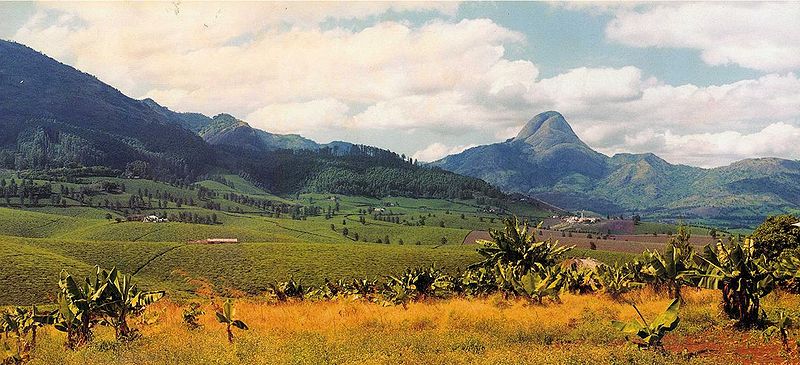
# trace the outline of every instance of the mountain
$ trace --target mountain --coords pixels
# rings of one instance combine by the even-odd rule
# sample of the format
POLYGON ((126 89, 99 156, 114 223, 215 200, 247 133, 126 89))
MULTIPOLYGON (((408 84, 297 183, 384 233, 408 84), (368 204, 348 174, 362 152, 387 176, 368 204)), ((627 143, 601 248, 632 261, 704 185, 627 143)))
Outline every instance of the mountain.
POLYGON ((256 129, 229 114, 219 114, 212 118, 199 113, 181 113, 172 111, 151 99, 134 100, 94 77, 46 56, 21 44, 0 40, 0 163, 0 169, 26 170, 29 175, 62 180, 92 174, 105 176, 124 175, 186 183, 217 174, 239 174, 274 193, 283 194, 303 192, 335 193, 368 196, 404 196, 438 198, 479 198, 488 205, 500 206, 510 198, 484 181, 435 168, 415 164, 409 159, 387 150, 337 141, 322 145, 298 135, 279 135, 256 129))
POLYGON ((517 136, 504 142, 471 148, 459 154, 448 156, 431 164, 447 170, 465 174, 483 179, 505 190, 525 193, 549 191, 563 184, 578 185, 591 180, 600 178, 605 174, 607 157, 594 151, 579 139, 561 114, 551 111, 537 115, 527 123, 517 136))
POLYGON ((529 194, 562 208, 573 210, 586 209, 603 214, 641 213, 664 218, 681 218, 723 221, 731 225, 748 225, 761 220, 768 214, 791 211, 800 207, 800 189, 795 182, 800 180, 800 162, 774 158, 743 160, 724 167, 710 169, 672 164, 651 153, 639 154, 622 153, 609 157, 595 151, 579 139, 563 116, 557 112, 549 111, 537 115, 526 124, 517 136, 504 142, 474 147, 458 154, 448 156, 430 164, 450 171, 480 178, 497 186, 505 191, 529 194))
POLYGON ((140 101, 128 97, 94 77, 70 67, 20 44, 0 40, 0 127, 4 131, 0 136, 0 167, 25 168, 50 168, 80 165, 102 165, 123 170, 128 163, 137 160, 147 161, 155 174, 183 178, 199 174, 213 158, 212 149, 198 136, 175 124, 140 101))

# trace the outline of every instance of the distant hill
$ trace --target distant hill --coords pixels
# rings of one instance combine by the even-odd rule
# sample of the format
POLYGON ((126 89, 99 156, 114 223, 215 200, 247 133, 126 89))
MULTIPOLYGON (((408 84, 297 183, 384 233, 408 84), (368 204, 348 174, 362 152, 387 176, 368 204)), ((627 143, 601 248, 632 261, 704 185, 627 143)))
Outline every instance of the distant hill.
POLYGON ((800 188, 796 183, 800 178, 800 162, 773 158, 751 159, 740 161, 727 166, 711 169, 671 164, 651 153, 641 154, 619 154, 609 157, 593 150, 579 139, 562 115, 552 110, 538 115, 527 123, 517 136, 504 142, 474 147, 458 154, 449 156, 430 164, 450 171, 480 178, 497 186, 507 192, 519 192, 533 195, 547 202, 569 210, 591 210, 602 214, 643 213, 658 217, 715 220, 731 225, 750 225, 761 221, 768 214, 789 211, 800 208, 800 188))
POLYGON ((213 159, 212 149, 201 138, 173 123, 144 103, 130 98, 92 76, 81 72, 20 44, 0 40, 0 129, 0 167, 25 168, 49 168, 82 165, 102 165, 123 170, 128 163, 137 160, 147 161, 155 174, 184 178, 193 176, 203 171, 213 159))

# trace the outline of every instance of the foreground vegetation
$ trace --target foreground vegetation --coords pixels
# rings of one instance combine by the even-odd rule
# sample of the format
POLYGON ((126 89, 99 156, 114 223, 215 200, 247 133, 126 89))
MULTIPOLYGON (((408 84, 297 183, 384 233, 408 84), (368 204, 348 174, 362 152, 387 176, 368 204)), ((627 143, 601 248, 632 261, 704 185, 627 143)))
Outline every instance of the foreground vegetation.
MULTIPOLYGON (((786 361, 776 341, 765 342, 758 332, 740 332, 732 330, 728 322, 718 316, 715 291, 686 291, 686 303, 681 311, 681 325, 665 343, 668 353, 642 351, 627 345, 623 335, 609 325, 612 320, 637 318, 633 307, 605 296, 563 295, 560 303, 537 306, 523 300, 506 300, 499 296, 476 299, 456 299, 410 303, 406 309, 361 301, 344 300, 271 304, 258 300, 240 300, 235 303, 238 317, 249 326, 249 330, 236 332, 234 344, 228 345, 225 326, 218 322, 208 301, 198 302, 206 314, 198 316, 199 329, 192 330, 182 319, 187 302, 162 301, 150 306, 138 322, 143 338, 134 342, 116 343, 113 330, 103 329, 96 332, 94 343, 76 351, 63 351, 63 335, 53 330, 41 331, 38 345, 32 356, 32 364, 321 364, 444 364, 584 364, 589 363, 622 364, 704 364, 762 362, 780 363, 786 361)), ((633 300, 646 317, 651 318, 666 306, 669 300, 648 290, 626 295, 626 299, 633 300)), ((766 300, 765 305, 771 312, 777 305, 800 305, 800 297, 772 296, 766 300)))

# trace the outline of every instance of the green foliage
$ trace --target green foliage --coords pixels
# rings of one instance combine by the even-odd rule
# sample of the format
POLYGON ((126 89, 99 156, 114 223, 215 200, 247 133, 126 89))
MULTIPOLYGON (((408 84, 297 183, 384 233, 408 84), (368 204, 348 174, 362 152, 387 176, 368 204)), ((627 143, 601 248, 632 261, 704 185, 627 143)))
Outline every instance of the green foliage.
POLYGON ((596 292, 603 287, 596 269, 584 267, 572 267, 562 270, 563 285, 563 289, 572 293, 583 294, 596 292))
POLYGON ((423 268, 410 268, 398 275, 386 277, 386 283, 384 286, 384 296, 388 302, 395 304, 400 304, 405 305, 408 301, 419 300, 423 300, 427 298, 441 298, 451 294, 454 286, 452 278, 434 265, 423 268))
POLYGON ((754 241, 755 255, 758 256, 763 255, 770 259, 778 257, 785 249, 796 249, 800 248, 800 227, 793 225, 800 222, 800 218, 788 214, 768 217, 762 224, 755 229, 750 238, 754 241))
POLYGON ((722 291, 722 304, 724 312, 732 319, 737 320, 741 326, 749 326, 757 324, 760 318, 760 299, 770 293, 775 287, 775 278, 764 254, 757 255, 752 240, 748 239, 743 242, 736 241, 726 245, 719 241, 714 249, 710 244, 706 246, 702 254, 695 255, 695 260, 701 270, 698 286, 713 289, 722 291))
POLYGON ((233 343, 234 337, 232 330, 233 327, 243 330, 249 330, 248 326, 242 321, 235 318, 235 311, 232 299, 227 299, 223 304, 221 308, 217 308, 215 314, 218 322, 224 324, 226 327, 227 336, 229 343, 233 343))
POLYGON ((629 322, 612 321, 612 326, 624 333, 627 339, 641 348, 651 348, 659 350, 663 350, 663 337, 668 333, 676 329, 680 321, 678 314, 680 309, 681 301, 676 298, 668 305, 665 311, 658 315, 649 325, 637 307, 633 303, 632 305, 641 319, 641 322, 635 319, 629 322))
POLYGON ((495 267, 495 275, 498 286, 505 291, 528 299, 534 303, 541 304, 546 297, 554 301, 558 301, 563 285, 560 267, 556 266, 549 267, 545 270, 535 271, 530 270, 525 273, 517 266, 510 264, 497 264, 495 267))
POLYGON ((458 291, 462 292, 468 296, 474 297, 483 296, 496 292, 498 288, 495 275, 493 270, 482 267, 464 271, 461 276, 460 281, 456 286, 458 291))

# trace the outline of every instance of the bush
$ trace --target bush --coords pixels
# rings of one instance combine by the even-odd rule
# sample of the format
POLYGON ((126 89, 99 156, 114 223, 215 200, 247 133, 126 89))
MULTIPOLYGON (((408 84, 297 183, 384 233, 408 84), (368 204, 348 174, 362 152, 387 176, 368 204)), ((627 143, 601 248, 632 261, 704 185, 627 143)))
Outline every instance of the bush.
POLYGON ((751 237, 755 245, 755 256, 765 255, 769 259, 777 258, 785 249, 793 249, 800 248, 800 227, 792 226, 800 221, 798 218, 792 215, 769 216, 753 233, 751 237))

